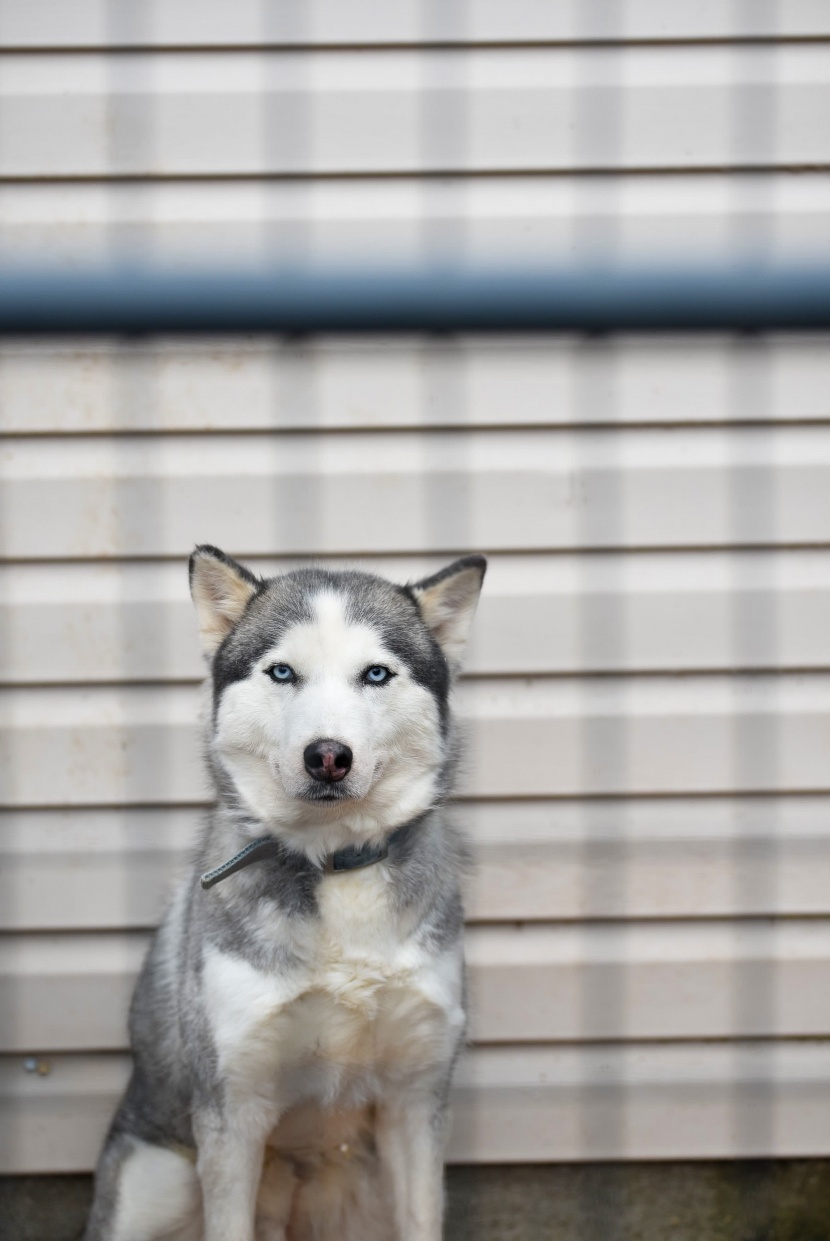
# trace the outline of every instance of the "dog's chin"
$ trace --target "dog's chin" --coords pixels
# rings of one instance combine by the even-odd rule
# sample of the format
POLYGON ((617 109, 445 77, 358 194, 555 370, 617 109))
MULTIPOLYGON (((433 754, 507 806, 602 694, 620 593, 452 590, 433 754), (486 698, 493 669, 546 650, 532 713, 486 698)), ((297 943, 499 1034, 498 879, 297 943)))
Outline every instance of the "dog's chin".
POLYGON ((326 784, 316 783, 307 785, 299 794, 298 800, 314 805, 333 806, 356 800, 356 794, 341 784, 326 784))

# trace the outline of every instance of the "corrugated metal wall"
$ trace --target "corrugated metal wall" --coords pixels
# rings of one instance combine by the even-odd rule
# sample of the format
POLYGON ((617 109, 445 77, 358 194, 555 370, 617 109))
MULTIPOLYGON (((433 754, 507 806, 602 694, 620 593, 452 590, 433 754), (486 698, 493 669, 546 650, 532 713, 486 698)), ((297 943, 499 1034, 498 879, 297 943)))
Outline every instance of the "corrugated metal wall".
MULTIPOLYGON (((404 578, 471 548, 489 553, 492 566, 459 704, 472 740, 461 805, 481 862, 469 899, 474 1046, 460 1072, 450 1157, 468 1162, 830 1153, 830 352, 825 337, 766 340, 238 341, 0 347, 2 466, 0 913, 0 1171, 89 1169, 126 1069, 124 1021, 133 976, 205 797, 196 726, 200 669, 184 561, 194 541, 211 541, 265 569, 310 555, 359 561, 404 578)), ((0 0, 0 247, 69 263, 127 245, 150 255, 253 256, 274 245, 297 257, 406 258, 427 251, 481 257, 613 253, 824 255, 830 252, 830 13, 824 0, 742 4, 528 0, 262 3, 0 0)))

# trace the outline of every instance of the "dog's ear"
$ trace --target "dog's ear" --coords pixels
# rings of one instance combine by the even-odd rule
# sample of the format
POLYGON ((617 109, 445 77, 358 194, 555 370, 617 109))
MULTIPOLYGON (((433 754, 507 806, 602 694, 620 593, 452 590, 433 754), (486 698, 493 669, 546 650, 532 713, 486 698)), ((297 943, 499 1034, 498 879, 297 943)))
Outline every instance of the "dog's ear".
POLYGON ((198 545, 191 555, 189 565, 190 590, 196 609, 203 648, 207 656, 211 657, 226 636, 241 617, 250 599, 257 589, 259 582, 255 575, 212 545, 198 545))
POLYGON ((457 671, 468 636, 486 571, 486 558, 475 555, 459 559, 432 576, 410 585, 411 590, 418 604, 425 623, 440 645, 453 671, 457 671))

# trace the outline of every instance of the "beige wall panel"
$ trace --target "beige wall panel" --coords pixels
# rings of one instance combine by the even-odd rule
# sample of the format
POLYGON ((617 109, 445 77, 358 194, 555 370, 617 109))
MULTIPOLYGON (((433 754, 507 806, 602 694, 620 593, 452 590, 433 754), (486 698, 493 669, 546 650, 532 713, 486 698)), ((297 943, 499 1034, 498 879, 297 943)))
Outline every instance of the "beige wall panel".
POLYGON ((830 926, 823 922, 789 922, 772 929, 767 922, 640 924, 510 928, 471 928, 466 935, 466 950, 470 984, 471 1038, 477 1043, 601 1039, 674 1039, 824 1035, 830 1028, 829 964, 830 926))
MULTIPOLYGON (((812 792, 828 788, 827 752, 830 745, 830 677, 810 675, 728 677, 566 680, 467 681, 459 689, 460 716, 470 742, 461 792, 478 798, 701 793, 812 792)), ((62 688, 7 690, 0 701, 0 782, 6 807, 117 804, 200 803, 207 793, 196 723, 200 691, 179 686, 83 689, 62 688)))
POLYGON ((150 0, 138 7, 129 0, 75 0, 70 10, 62 0, 4 0, 0 12, 0 42, 7 47, 178 46, 225 46, 259 44, 363 44, 439 42, 597 40, 612 38, 651 39, 812 36, 830 35, 830 23, 823 0, 793 0, 737 10, 718 0, 699 0, 693 5, 667 5, 661 0, 631 0, 612 7, 600 0, 516 0, 507 6, 499 0, 474 0, 463 5, 427 6, 420 0, 362 0, 345 6, 337 0, 308 0, 270 7, 262 0, 240 0, 231 7, 223 0, 150 0))
MULTIPOLYGON (((830 915, 830 804, 825 796, 781 798, 728 798, 462 803, 454 812, 471 840, 477 865, 465 888, 469 921, 546 921, 588 918, 687 918, 830 915)), ((0 813, 0 929, 22 931, 144 928, 157 924, 177 874, 186 865, 190 843, 196 839, 204 811, 169 807, 157 809, 87 809, 0 813)))
POLYGON ((23 1056, 0 1058, 0 1174, 31 1172, 89 1172, 93 1170, 116 1105, 130 1075, 127 1056, 46 1056, 39 1060, 41 1073, 25 1071, 23 1056))
POLYGON ((436 254, 480 261, 531 261, 581 256, 595 260, 599 251, 632 259, 668 260, 699 255, 705 259, 755 259, 759 250, 773 257, 812 261, 830 254, 830 176, 827 172, 700 174, 685 172, 681 175, 630 175, 391 178, 376 177, 272 180, 0 183, 0 247, 17 258, 41 261, 47 256, 66 265, 127 250, 158 259, 187 263, 260 261, 263 254, 337 262, 405 262, 436 254))
POLYGON ((477 866, 469 886, 468 917, 480 920, 508 920, 608 918, 684 918, 764 915, 823 915, 830 912, 829 805, 824 797, 613 800, 475 804, 458 807, 473 843, 477 866))
POLYGON ((440 347, 416 341, 327 340, 299 345, 262 340, 186 342, 124 348, 103 344, 46 346, 16 342, 0 345, 0 430, 9 433, 350 429, 543 425, 712 423, 817 420, 830 418, 830 337, 800 335, 740 343, 728 338, 624 338, 593 348, 581 340, 545 337, 472 340, 440 347))
MULTIPOLYGON (((830 1034, 830 922, 811 920, 787 922, 775 927, 750 921, 738 925, 714 922, 507 928, 473 927, 466 934, 472 1041, 479 1044, 590 1040, 825 1036, 830 1034)), ((147 941, 143 933, 64 935, 0 936, 0 1052, 120 1050, 126 1046, 127 1007, 147 941)))
POLYGON ((669 1159, 820 1155, 830 1149, 830 1067, 826 1045, 811 1043, 775 1045, 761 1041, 757 1044, 612 1046, 572 1048, 483 1048, 462 1062, 454 1093, 451 1157, 460 1162, 534 1162, 579 1159, 669 1159))
POLYGON ((811 43, 729 47, 527 48, 457 51, 168 53, 156 56, 126 53, 115 63, 98 53, 4 55, 0 61, 0 174, 6 177, 232 175, 654 168, 771 167, 827 164, 830 154, 830 46, 811 43), (736 139, 736 120, 754 113, 762 90, 776 93, 770 126, 742 125, 736 139))
MULTIPOLYGON (((830 552, 815 551, 601 554, 590 556, 491 556, 483 596, 464 666, 472 674, 524 674, 810 668, 830 667, 830 552)), ((0 681, 10 684, 124 682, 201 679, 205 672, 183 558, 165 563, 32 564, 0 566, 0 681)), ((361 563, 367 569, 404 582, 439 568, 446 560, 382 558, 361 563)), ((278 572, 292 562, 251 562, 258 572, 278 572)))
POLYGON ((821 677, 755 677, 625 680, 601 679, 579 683, 540 681, 521 689, 518 682, 467 682, 459 696, 471 736, 465 791, 483 796, 523 795, 528 796, 703 792, 818 791, 826 787, 830 721, 830 682, 821 677))
POLYGON ((0 813, 0 930, 35 930, 147 928, 159 922, 176 877, 186 864, 191 844, 196 839, 204 814, 203 810, 165 807, 143 810, 96 809, 8 812, 0 813))
POLYGON ((0 726, 5 762, 0 757, 0 782, 6 805, 48 806, 106 804, 189 803, 202 802, 208 794, 208 780, 203 770, 198 726, 200 695, 196 688, 168 688, 164 690, 141 687, 126 692, 118 689, 33 690, 7 691, 0 700, 0 726))
MULTIPOLYGON (((805 1157, 825 1155, 830 1143, 830 1050, 825 1041, 789 1043, 671 1044, 619 1047, 603 1045, 580 1048, 481 1048, 463 1057, 456 1078, 448 1155, 451 1162, 540 1162, 597 1159, 703 1159, 745 1157, 805 1157)), ((44 1075, 24 1072, 20 1055, 0 1058, 0 1172, 87 1172, 93 1168, 109 1121, 128 1074, 126 1056, 65 1056, 39 1059, 44 1075)))
POLYGON ((147 943, 146 935, 123 933, 119 935, 81 935, 0 936, 0 1046, 7 1051, 26 1051, 123 1049, 127 1044, 127 1015, 129 1003, 147 943))
POLYGON ((564 431, 549 430, 448 432, 438 437, 413 432, 328 435, 160 437, 6 441, 0 469, 4 478, 0 554, 13 559, 38 558, 183 555, 197 542, 212 542, 237 555, 403 553, 475 547, 485 551, 628 547, 663 547, 825 543, 830 525, 830 427, 708 428, 564 431))

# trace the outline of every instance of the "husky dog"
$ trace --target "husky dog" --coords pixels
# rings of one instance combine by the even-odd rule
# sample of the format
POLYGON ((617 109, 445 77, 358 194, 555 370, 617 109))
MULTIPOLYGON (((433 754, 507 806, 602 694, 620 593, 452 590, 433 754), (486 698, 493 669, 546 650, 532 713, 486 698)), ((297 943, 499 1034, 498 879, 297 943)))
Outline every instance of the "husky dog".
POLYGON ((191 591, 210 668, 206 755, 217 796, 188 879, 181 885, 150 949, 132 1001, 130 1028, 135 1067, 101 1154, 86 1241, 440 1241, 442 1225, 443 1142, 450 1076, 465 1029, 460 878, 465 851, 444 810, 456 755, 447 700, 483 582, 486 560, 467 556, 425 580, 402 587, 366 573, 309 568, 262 580, 212 546, 198 546, 190 561, 191 591))

